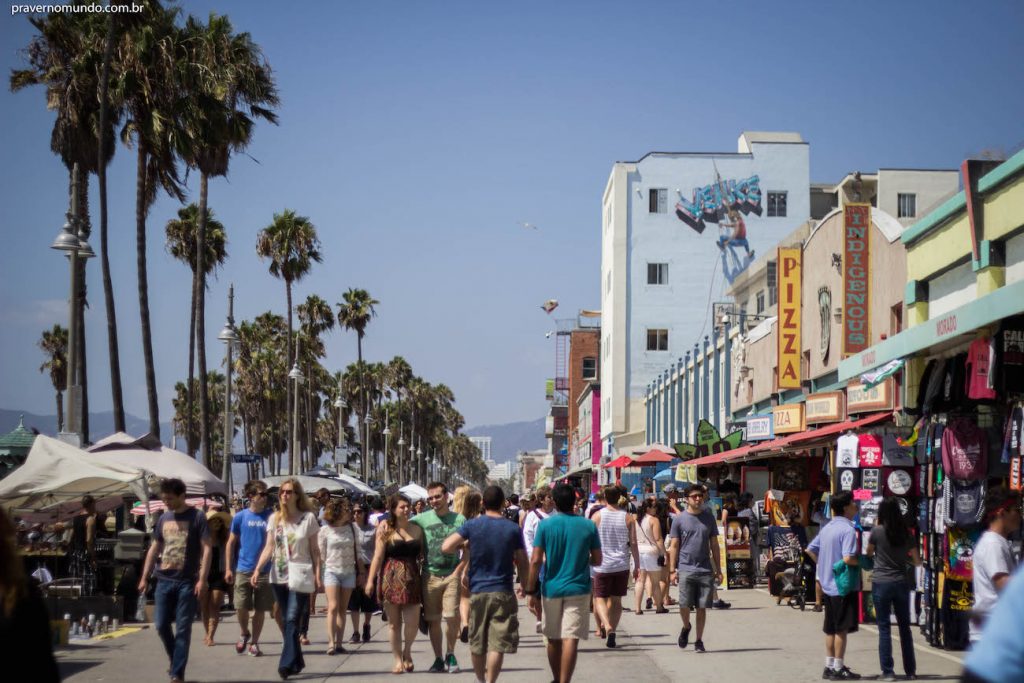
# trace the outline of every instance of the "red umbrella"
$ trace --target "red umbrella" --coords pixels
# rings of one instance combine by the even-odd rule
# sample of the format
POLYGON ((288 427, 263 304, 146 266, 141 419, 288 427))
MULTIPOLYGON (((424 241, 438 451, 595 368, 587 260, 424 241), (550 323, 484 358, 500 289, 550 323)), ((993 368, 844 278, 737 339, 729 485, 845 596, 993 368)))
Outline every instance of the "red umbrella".
POLYGON ((627 455, 622 455, 602 467, 607 468, 616 468, 629 467, 635 461, 627 455))
POLYGON ((651 450, 646 453, 636 458, 632 462, 633 465, 649 465, 658 463, 669 462, 677 457, 659 450, 651 450))

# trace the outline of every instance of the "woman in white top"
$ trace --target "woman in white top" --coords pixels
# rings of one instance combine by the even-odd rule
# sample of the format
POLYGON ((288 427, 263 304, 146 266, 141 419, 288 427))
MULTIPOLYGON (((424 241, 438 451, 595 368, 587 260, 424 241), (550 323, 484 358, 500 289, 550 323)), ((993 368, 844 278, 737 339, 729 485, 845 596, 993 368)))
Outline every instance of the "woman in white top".
MULTIPOLYGON (((535 503, 532 509, 527 512, 522 525, 524 543, 528 556, 532 553, 534 540, 539 522, 554 512, 554 500, 551 494, 551 488, 547 485, 543 485, 537 488, 535 503)), ((542 633, 542 615, 538 614, 535 629, 536 634, 542 633)), ((544 575, 544 569, 542 565, 538 581, 543 581, 544 575)))
POLYGON ((311 504, 296 478, 288 478, 279 486, 280 509, 269 518, 266 544, 254 569, 250 583, 255 589, 264 566, 271 561, 270 582, 280 611, 284 616, 284 636, 278 671, 282 679, 300 673, 305 665, 300 642, 300 625, 309 608, 309 593, 320 589, 320 556, 317 540, 319 526, 311 504), (289 585, 289 574, 296 573, 295 579, 308 578, 312 591, 292 590, 289 585))
POLYGON ((661 584, 663 576, 666 552, 662 532, 657 499, 648 498, 641 502, 639 511, 640 519, 638 526, 637 541, 640 559, 639 575, 634 587, 636 602, 635 614, 643 614, 642 603, 646 587, 649 591, 658 614, 669 612, 664 606, 661 584))
POLYGON ((326 623, 328 642, 327 655, 346 652, 342 645, 345 629, 346 610, 359 574, 364 573, 359 551, 360 534, 353 524, 351 504, 348 499, 336 499, 328 502, 324 510, 324 525, 320 528, 318 536, 319 550, 324 560, 324 584, 328 602, 328 607, 326 623))

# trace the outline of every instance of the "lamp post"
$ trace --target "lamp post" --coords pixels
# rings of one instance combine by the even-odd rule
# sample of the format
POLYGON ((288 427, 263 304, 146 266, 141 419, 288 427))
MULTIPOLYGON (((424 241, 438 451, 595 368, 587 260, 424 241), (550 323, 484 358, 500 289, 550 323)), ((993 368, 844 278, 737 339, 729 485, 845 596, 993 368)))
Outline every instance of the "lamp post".
POLYGON ((71 190, 66 222, 50 248, 63 252, 68 256, 70 268, 70 287, 66 393, 65 406, 66 420, 59 438, 80 447, 82 439, 79 410, 81 390, 78 374, 78 324, 80 312, 78 306, 79 281, 78 264, 79 258, 89 258, 95 255, 83 234, 79 233, 78 165, 74 164, 72 171, 71 190))
POLYGON ((379 474, 379 470, 376 453, 374 453, 373 462, 373 469, 371 470, 369 462, 371 427, 375 424, 375 420, 371 415, 367 414, 363 421, 365 426, 364 428, 366 443, 365 451, 367 454, 367 462, 366 466, 367 474, 367 482, 372 477, 379 474))
POLYGON ((423 462, 423 451, 419 444, 415 453, 417 457, 415 462, 416 464, 417 478, 425 484, 428 482, 423 481, 425 478, 425 465, 423 462))
MULTIPOLYGON (((296 397, 293 405, 292 428, 292 442, 289 446, 289 475, 296 475, 296 458, 299 450, 298 443, 299 439, 298 434, 298 401, 296 397)), ((303 383, 305 379, 304 375, 298 365, 298 353, 299 345, 296 341, 296 356, 291 369, 288 374, 289 379, 295 382, 295 386, 293 396, 297 397, 299 386, 303 383)))
POLYGON ((383 479, 385 486, 388 481, 388 461, 389 439, 391 432, 388 422, 389 416, 389 411, 386 410, 385 425, 382 434, 384 438, 383 467, 383 479))
POLYGON ((219 340, 225 343, 226 349, 226 375, 224 417, 224 432, 222 478, 227 486, 229 502, 233 494, 233 488, 231 460, 233 429, 233 417, 231 407, 233 361, 233 347, 239 340, 234 324, 233 311, 233 283, 229 288, 229 304, 226 324, 218 336, 219 340))
POLYGON ((347 406, 347 404, 343 397, 343 386, 341 378, 339 378, 338 387, 338 396, 335 400, 333 406, 338 409, 338 428, 337 445, 335 451, 335 470, 340 473, 339 462, 338 457, 339 453, 342 449, 344 440, 343 411, 347 406))
POLYGON ((398 460, 397 464, 398 468, 397 474, 398 484, 401 485, 403 478, 403 471, 404 449, 405 443, 404 436, 404 425, 400 424, 400 437, 397 443, 398 451, 398 460))

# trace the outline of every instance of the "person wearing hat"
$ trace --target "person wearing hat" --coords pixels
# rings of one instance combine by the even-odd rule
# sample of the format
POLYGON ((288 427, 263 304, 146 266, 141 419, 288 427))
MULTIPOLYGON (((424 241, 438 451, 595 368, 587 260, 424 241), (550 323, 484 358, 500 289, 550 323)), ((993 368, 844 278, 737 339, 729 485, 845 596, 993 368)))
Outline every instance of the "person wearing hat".
POLYGON ((211 509, 206 513, 207 525, 210 533, 211 553, 207 576, 208 589, 205 595, 200 596, 200 608, 206 636, 204 640, 205 645, 210 646, 214 645, 215 634, 219 623, 219 614, 228 586, 225 580, 226 560, 227 556, 226 549, 232 517, 229 513, 211 509))
POLYGON ((676 486, 670 482, 663 490, 666 496, 668 508, 668 512, 670 521, 681 512, 679 505, 679 495, 676 486))

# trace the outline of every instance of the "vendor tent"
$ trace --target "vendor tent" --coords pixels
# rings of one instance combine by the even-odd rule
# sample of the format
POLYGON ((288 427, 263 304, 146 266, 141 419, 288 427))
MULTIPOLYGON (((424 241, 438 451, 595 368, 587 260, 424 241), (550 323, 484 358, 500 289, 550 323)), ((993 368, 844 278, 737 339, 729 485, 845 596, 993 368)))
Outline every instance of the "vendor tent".
POLYGON ((201 463, 187 454, 160 445, 158 440, 154 439, 148 435, 140 438, 136 438, 122 432, 118 432, 98 442, 89 449, 90 453, 104 461, 132 468, 145 470, 160 478, 179 478, 185 483, 187 496, 191 497, 215 494, 226 494, 227 488, 223 481, 212 473, 201 463))
POLYGON ((282 475, 265 477, 262 479, 270 489, 278 489, 283 482, 289 479, 296 479, 308 497, 321 488, 325 488, 332 493, 351 493, 359 491, 346 482, 336 478, 299 475, 295 476, 282 475))
POLYGON ((425 500, 428 496, 427 490, 418 484, 411 483, 398 490, 409 498, 414 502, 421 499, 425 500))
POLYGON ((110 460, 50 437, 38 435, 24 464, 0 482, 0 504, 6 509, 48 510, 60 506, 67 507, 68 514, 79 511, 82 496, 91 495, 97 499, 125 496, 134 496, 147 499, 145 487, 146 469, 110 460))
POLYGON ((372 495, 378 492, 358 479, 342 473, 335 475, 335 478, 354 488, 359 492, 372 495))

